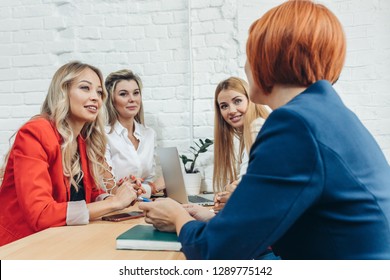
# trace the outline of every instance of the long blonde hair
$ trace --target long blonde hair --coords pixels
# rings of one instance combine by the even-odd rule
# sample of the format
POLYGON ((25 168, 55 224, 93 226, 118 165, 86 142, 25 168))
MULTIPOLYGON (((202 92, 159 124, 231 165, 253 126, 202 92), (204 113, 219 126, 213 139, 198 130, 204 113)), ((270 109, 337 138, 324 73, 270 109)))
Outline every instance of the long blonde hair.
POLYGON ((251 133, 250 124, 256 119, 260 117, 264 119, 269 115, 268 110, 262 105, 256 104, 250 101, 248 94, 249 90, 247 82, 237 77, 231 77, 220 82, 217 86, 215 91, 214 104, 215 115, 214 126, 214 161, 213 184, 214 192, 218 192, 223 191, 224 186, 228 183, 236 180, 238 175, 237 164, 241 159, 244 148, 249 152, 250 148, 253 143, 251 133), (248 106, 244 118, 244 126, 242 131, 231 126, 224 120, 219 108, 218 99, 218 95, 223 90, 232 90, 244 94, 248 101, 248 106), (234 144, 234 138, 239 139, 239 153, 236 155, 234 144))
MULTIPOLYGON (((106 89, 108 93, 108 97, 106 101, 107 115, 108 119, 108 123, 111 128, 110 133, 113 131, 115 123, 118 121, 119 114, 117 110, 114 105, 114 93, 118 82, 125 80, 125 81, 129 81, 134 80, 138 86, 142 98, 142 93, 143 85, 140 77, 128 69, 123 69, 111 73, 106 77, 105 84, 106 89)), ((141 97, 140 109, 134 118, 139 124, 144 124, 144 115, 142 99, 141 97)))
MULTIPOLYGON (((48 93, 41 108, 41 115, 54 123, 56 128, 61 136, 63 141, 61 145, 62 163, 64 175, 69 178, 71 184, 77 189, 78 182, 82 179, 82 175, 80 161, 80 157, 74 149, 72 144, 78 137, 74 135, 68 120, 70 110, 69 97, 69 90, 72 84, 82 71, 88 68, 95 72, 98 76, 102 85, 103 92, 102 99, 103 104, 107 96, 104 86, 104 80, 101 71, 96 67, 76 61, 72 61, 59 68, 54 75, 48 90, 48 93), (77 177, 76 181, 74 178, 75 174, 77 177)), ((102 178, 104 172, 105 152, 107 140, 104 131, 104 111, 103 108, 99 111, 97 118, 92 122, 85 124, 80 133, 86 142, 86 150, 91 173, 98 188, 101 188, 102 178)))

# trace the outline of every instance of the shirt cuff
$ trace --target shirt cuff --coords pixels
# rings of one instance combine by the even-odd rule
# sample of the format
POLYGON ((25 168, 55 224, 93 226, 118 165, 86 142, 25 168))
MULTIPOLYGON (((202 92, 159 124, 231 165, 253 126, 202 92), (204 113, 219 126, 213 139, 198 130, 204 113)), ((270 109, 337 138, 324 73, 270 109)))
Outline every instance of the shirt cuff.
POLYGON ((66 220, 66 224, 69 225, 84 225, 89 223, 89 213, 85 200, 80 200, 82 201, 69 201, 68 203, 66 220))

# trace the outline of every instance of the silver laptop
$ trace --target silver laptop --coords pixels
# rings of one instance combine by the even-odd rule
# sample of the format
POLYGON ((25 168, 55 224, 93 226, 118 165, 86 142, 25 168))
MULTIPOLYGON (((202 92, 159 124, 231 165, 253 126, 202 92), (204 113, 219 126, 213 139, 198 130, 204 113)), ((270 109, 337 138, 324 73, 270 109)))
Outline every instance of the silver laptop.
POLYGON ((197 195, 192 195, 188 196, 186 190, 179 157, 178 151, 176 147, 161 147, 156 149, 159 157, 166 188, 166 193, 168 197, 173 199, 180 203, 185 204, 190 203, 194 203, 206 206, 214 205, 213 194, 197 195))

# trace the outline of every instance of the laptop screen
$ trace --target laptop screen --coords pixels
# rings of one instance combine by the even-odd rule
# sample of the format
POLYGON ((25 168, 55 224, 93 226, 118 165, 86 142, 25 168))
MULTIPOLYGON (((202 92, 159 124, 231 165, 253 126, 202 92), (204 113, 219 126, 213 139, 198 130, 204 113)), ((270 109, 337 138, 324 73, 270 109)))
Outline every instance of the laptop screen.
POLYGON ((157 148, 165 184, 167 196, 183 204, 189 203, 188 198, 186 191, 184 180, 181 168, 179 155, 176 147, 165 147, 161 148, 157 148))
MULTIPOLYGON (((177 147, 161 147, 156 149, 159 157, 166 188, 166 193, 168 197, 175 200, 180 203, 185 204, 190 203, 189 198, 186 191, 183 173, 178 152, 177 147)), ((195 203, 202 205, 214 205, 212 198, 211 200, 200 195, 199 198, 204 198, 200 201, 195 203)))

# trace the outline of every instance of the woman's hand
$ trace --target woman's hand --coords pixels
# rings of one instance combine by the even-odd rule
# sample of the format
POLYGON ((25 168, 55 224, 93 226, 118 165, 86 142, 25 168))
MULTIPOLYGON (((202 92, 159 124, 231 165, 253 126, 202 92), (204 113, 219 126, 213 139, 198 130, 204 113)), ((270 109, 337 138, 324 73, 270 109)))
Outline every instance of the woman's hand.
POLYGON ((161 176, 157 178, 154 182, 155 186, 156 186, 157 192, 159 192, 165 189, 165 182, 163 176, 161 176))
MULTIPOLYGON (((142 186, 142 179, 140 178, 136 178, 133 176, 130 177, 132 178, 125 177, 119 180, 116 185, 117 185, 118 188, 122 186, 124 183, 128 183, 132 184, 133 189, 136 191, 137 195, 138 196, 143 194, 147 192, 145 190, 142 186)), ((114 193, 113 191, 112 194, 116 194, 116 189, 114 193)))
POLYGON ((148 183, 151 188, 151 194, 155 194, 160 192, 165 189, 165 183, 163 178, 162 176, 153 182, 148 182, 148 183))
POLYGON ((120 210, 130 206, 131 205, 135 203, 137 196, 138 196, 133 184, 129 181, 125 181, 118 187, 116 192, 114 196, 112 197, 113 201, 117 204, 118 210, 120 210))
POLYGON ((231 192, 225 191, 226 192, 221 192, 216 194, 214 198, 214 208, 213 206, 214 211, 218 212, 219 211, 224 207, 231 195, 231 192))
POLYGON ((211 209, 195 204, 183 204, 184 209, 194 218, 199 221, 207 222, 208 221, 214 217, 215 217, 215 215, 214 211, 209 211, 213 209, 211 209))
POLYGON ((232 193, 236 188, 238 184, 238 180, 236 180, 230 183, 225 186, 225 191, 232 193))
POLYGON ((122 183, 120 187, 116 188, 115 194, 110 195, 103 200, 90 203, 86 204, 89 211, 89 219, 92 220, 96 219, 111 212, 121 210, 128 207, 132 205, 136 202, 137 194, 132 185, 130 181, 127 181, 122 183))
POLYGON ((151 190, 151 194, 153 195, 159 192, 159 190, 157 188, 156 184, 153 182, 148 182, 149 187, 150 185, 151 190))
POLYGON ((138 205, 139 209, 143 210, 145 214, 145 222, 153 225, 157 229, 161 231, 175 232, 176 231, 178 235, 182 226, 190 220, 194 220, 181 205, 177 202, 169 198, 164 198, 162 199, 158 199, 153 202, 143 202, 138 205))
POLYGON ((144 180, 143 178, 137 178, 133 175, 130 175, 130 181, 135 185, 134 188, 137 192, 138 195, 145 194, 146 192, 146 191, 142 186, 142 182, 143 184, 144 180))
POLYGON ((217 193, 214 198, 214 211, 218 212, 219 211, 224 207, 231 195, 234 191, 236 188, 238 184, 238 180, 236 180, 230 183, 225 186, 225 191, 223 192, 217 193))

